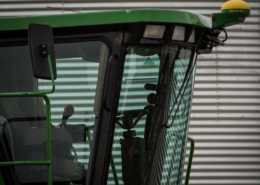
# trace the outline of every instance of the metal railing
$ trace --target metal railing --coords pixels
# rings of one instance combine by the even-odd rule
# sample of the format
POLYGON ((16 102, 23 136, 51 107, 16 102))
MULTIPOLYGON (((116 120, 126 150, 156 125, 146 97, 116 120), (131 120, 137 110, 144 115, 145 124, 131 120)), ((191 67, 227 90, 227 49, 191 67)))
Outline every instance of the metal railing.
POLYGON ((195 142, 193 138, 189 137, 188 136, 188 140, 191 142, 190 149, 189 157, 187 167, 185 181, 185 185, 188 185, 189 183, 189 181, 191 169, 193 158, 194 150, 195 146, 195 142))
POLYGON ((20 97, 43 97, 46 103, 46 132, 47 138, 46 136, 47 142, 47 160, 45 161, 14 161, 4 162, 0 162, 0 167, 5 166, 18 166, 37 165, 47 165, 48 173, 48 185, 52 185, 52 169, 51 164, 52 166, 51 157, 51 108, 50 101, 47 95, 48 94, 53 93, 55 90, 55 85, 51 61, 49 53, 47 56, 49 65, 52 83, 52 89, 51 91, 43 92, 25 92, 17 93, 19 92, 11 93, 0 93, 0 98, 20 97))
MULTIPOLYGON (((115 183, 115 185, 119 185, 118 177, 117 174, 115 165, 113 156, 111 153, 111 156, 110 161, 112 170, 115 183)), ((92 129, 92 126, 86 128, 86 132, 87 136, 90 149, 91 149, 92 138, 90 130, 91 127, 92 129)))
MULTIPOLYGON (((191 169, 193 158, 194 150, 195 146, 195 142, 193 138, 189 137, 188 138, 188 139, 191 143, 189 157, 188 161, 186 174, 185 179, 185 185, 187 185, 189 184, 189 180, 191 169)), ((111 157, 110 161, 112 170, 115 183, 115 185, 119 185, 119 182, 114 161, 113 156, 111 153, 111 157)), ((86 128, 86 132, 89 144, 90 150, 91 148, 92 138, 90 130, 91 127, 92 129, 92 126, 86 128)))

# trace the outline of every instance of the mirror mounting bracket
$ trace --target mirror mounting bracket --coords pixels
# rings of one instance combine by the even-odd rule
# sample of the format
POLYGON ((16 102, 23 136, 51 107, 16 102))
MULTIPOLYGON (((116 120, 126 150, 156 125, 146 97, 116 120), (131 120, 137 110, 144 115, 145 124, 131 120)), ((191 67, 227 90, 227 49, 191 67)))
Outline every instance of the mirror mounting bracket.
POLYGON ((42 53, 45 58, 47 58, 47 54, 51 54, 51 50, 50 45, 49 43, 45 44, 42 44, 41 49, 42 47, 42 53))

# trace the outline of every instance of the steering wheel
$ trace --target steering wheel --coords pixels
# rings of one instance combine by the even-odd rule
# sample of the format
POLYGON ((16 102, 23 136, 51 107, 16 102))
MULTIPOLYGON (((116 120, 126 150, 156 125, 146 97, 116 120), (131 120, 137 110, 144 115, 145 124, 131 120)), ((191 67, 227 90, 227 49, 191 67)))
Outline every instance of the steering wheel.
POLYGON ((128 129, 128 130, 135 127, 136 125, 143 116, 149 113, 149 110, 147 109, 139 109, 137 110, 132 110, 120 112, 117 115, 116 122, 120 127, 124 129, 128 129), (133 118, 136 118, 134 122, 133 119, 133 118), (121 120, 122 120, 122 123, 118 121, 121 120))

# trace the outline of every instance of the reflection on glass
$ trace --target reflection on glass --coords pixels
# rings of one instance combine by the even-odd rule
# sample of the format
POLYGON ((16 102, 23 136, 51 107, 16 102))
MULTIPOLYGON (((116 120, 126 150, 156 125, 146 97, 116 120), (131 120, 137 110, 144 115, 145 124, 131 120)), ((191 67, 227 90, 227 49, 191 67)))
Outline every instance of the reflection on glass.
MULTIPOLYGON (((55 44, 57 70, 56 91, 49 96, 51 103, 52 143, 52 171, 53 181, 62 184, 67 184, 72 183, 81 184, 85 178, 90 152, 88 140, 84 143, 85 137, 85 126, 93 126, 99 115, 98 115, 104 76, 108 55, 108 49, 104 43, 97 41, 90 42, 70 43, 55 44)), ((46 143, 46 121, 45 104, 42 99, 38 98, 0 98, 0 123, 1 150, 4 154, 4 161, 43 161, 47 160, 46 143)), ((30 92, 45 91, 51 89, 51 82, 44 80, 37 80, 33 76, 29 51, 28 46, 17 46, 13 47, 0 48, 0 83, 1 81, 0 93, 7 92, 30 92)), ((8 167, 11 178, 22 183, 28 183, 47 182, 47 166, 17 166, 15 167, 8 167)))
MULTIPOLYGON (((185 92, 181 87, 184 81, 186 74, 190 75, 189 66, 191 61, 192 51, 179 46, 167 45, 133 45, 126 48, 127 52, 125 56, 124 72, 122 82, 114 140, 112 153, 115 161, 115 165, 120 184, 126 184, 135 185, 144 183, 153 184, 180 184, 183 164, 183 157, 185 153, 186 137, 188 127, 189 115, 193 86, 193 75, 190 79, 185 92), (173 126, 167 129, 162 126, 164 124, 170 125, 173 121, 173 126), (184 93, 183 99, 177 94, 184 93), (180 103, 178 111, 176 106, 180 103), (174 121, 173 119, 175 112, 176 114, 174 121)), ((114 184, 112 170, 109 174, 108 184, 114 184)))

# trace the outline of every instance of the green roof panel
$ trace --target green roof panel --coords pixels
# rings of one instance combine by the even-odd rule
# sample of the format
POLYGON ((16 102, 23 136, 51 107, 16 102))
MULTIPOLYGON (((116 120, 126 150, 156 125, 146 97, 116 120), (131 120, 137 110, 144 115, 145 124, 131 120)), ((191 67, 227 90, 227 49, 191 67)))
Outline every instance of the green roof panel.
POLYGON ((208 28, 212 28, 212 23, 211 18, 201 15, 188 12, 173 10, 149 9, 135 9, 133 10, 126 10, 106 11, 98 12, 76 13, 70 14, 48 15, 39 16, 17 17, 10 17, 0 18, 0 31, 9 30, 20 30, 27 29, 30 22, 48 24, 54 27, 67 27, 76 26, 97 25, 112 24, 123 23, 146 22, 157 22, 178 23, 191 24, 208 28))

